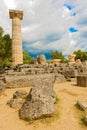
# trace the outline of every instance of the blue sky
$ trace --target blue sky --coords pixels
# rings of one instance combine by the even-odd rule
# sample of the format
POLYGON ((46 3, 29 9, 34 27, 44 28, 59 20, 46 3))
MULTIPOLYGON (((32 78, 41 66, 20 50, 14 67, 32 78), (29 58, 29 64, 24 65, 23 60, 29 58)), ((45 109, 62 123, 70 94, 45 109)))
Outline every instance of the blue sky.
POLYGON ((87 9, 86 4, 87 6, 87 1, 85 0, 46 0, 48 1, 42 0, 0 0, 0 26, 2 26, 4 28, 5 32, 10 34, 11 36, 11 19, 9 19, 9 9, 19 9, 24 11, 24 17, 22 21, 22 33, 23 45, 23 49, 27 51, 29 53, 35 56, 36 55, 42 53, 48 54, 51 51, 57 50, 62 51, 62 52, 64 55, 68 55, 72 53, 75 50, 81 49, 83 50, 87 50, 87 9))

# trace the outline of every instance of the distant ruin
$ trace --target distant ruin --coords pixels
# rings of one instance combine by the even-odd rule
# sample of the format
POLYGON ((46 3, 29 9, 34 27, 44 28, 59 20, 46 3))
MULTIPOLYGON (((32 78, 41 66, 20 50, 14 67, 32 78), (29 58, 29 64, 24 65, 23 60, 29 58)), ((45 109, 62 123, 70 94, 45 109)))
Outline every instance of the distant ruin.
POLYGON ((9 10, 9 16, 11 20, 12 18, 12 66, 18 65, 19 64, 23 64, 23 58, 22 45, 22 41, 21 26, 21 21, 23 18, 23 11, 15 10, 9 10))

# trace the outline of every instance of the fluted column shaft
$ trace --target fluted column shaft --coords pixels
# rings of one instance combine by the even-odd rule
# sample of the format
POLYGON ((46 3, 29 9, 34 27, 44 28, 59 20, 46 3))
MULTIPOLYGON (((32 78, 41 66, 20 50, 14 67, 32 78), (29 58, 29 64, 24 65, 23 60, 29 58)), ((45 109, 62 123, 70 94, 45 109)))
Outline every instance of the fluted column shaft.
POLYGON ((22 44, 22 40, 21 25, 21 21, 23 14, 23 12, 15 10, 10 10, 10 17, 12 20, 12 62, 13 66, 20 64, 23 64, 23 59, 22 44))

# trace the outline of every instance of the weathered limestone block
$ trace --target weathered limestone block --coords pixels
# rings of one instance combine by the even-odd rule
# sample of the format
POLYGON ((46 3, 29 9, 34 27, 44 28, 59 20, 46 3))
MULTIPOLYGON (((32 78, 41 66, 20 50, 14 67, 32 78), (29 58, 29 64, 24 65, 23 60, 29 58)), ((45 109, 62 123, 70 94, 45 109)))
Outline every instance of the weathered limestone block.
POLYGON ((78 71, 73 68, 74 69, 68 69, 70 68, 67 69, 63 71, 62 70, 62 74, 66 77, 64 78, 75 78, 76 77, 78 73, 76 72, 78 71))
POLYGON ((23 72, 11 71, 13 70, 9 71, 11 70, 7 71, 7 75, 16 76, 14 75, 19 76, 25 75, 25 72, 23 72))
POLYGON ((84 75, 78 75, 77 78, 77 86, 87 87, 87 76, 83 74, 84 75))
POLYGON ((19 111, 19 116, 21 119, 28 120, 37 119, 41 118, 48 117, 52 116, 55 111, 54 103, 56 99, 56 95, 54 91, 53 90, 53 83, 49 78, 49 81, 43 80, 42 84, 39 85, 35 85, 30 91, 27 99, 19 111))
POLYGON ((61 83, 66 82, 66 80, 64 76, 65 75, 60 74, 56 74, 58 75, 55 75, 55 83, 61 83))
POLYGON ((23 104, 23 100, 21 98, 15 99, 11 98, 13 99, 11 99, 7 102, 7 106, 8 105, 13 108, 21 108, 19 107, 23 104))
POLYGON ((13 97, 9 100, 7 101, 7 105, 8 105, 13 108, 20 108, 24 102, 27 97, 28 94, 27 93, 25 90, 17 90, 13 95, 13 97))
POLYGON ((54 59, 50 61, 52 62, 50 63, 55 64, 59 64, 61 61, 61 59, 54 59))
POLYGON ((45 55, 42 54, 42 55, 37 56, 34 62, 36 64, 46 64, 46 59, 45 55))
POLYGON ((17 90, 13 95, 13 99, 15 99, 22 98, 22 99, 26 98, 28 94, 27 93, 25 90, 17 90))
POLYGON ((87 110, 87 104, 83 101, 78 100, 77 103, 77 104, 81 109, 86 110, 87 110))
POLYGON ((30 102, 28 101, 25 102, 19 112, 19 116, 21 119, 28 120, 36 119, 48 117, 52 116, 55 111, 54 105, 52 101, 51 102, 50 98, 43 95, 41 95, 43 96, 39 98, 34 100, 32 99, 30 102))
POLYGON ((33 86, 34 85, 43 83, 44 79, 46 82, 49 82, 49 78, 53 83, 54 81, 54 76, 50 74, 43 74, 45 75, 41 74, 39 75, 30 75, 16 76, 5 76, 6 87, 9 88, 20 87, 24 87, 33 86))

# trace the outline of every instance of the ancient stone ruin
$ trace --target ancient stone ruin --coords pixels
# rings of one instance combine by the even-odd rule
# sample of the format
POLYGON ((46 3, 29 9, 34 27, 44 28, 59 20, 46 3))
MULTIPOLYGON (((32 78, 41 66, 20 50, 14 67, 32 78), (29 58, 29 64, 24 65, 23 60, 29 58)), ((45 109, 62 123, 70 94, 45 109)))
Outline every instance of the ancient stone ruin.
POLYGON ((34 59, 34 64, 46 64, 46 59, 45 55, 41 54, 43 55, 36 56, 35 61, 34 59))
POLYGON ((20 110, 19 111, 19 115, 21 119, 28 120, 37 119, 47 117, 49 117, 53 115, 55 111, 54 103, 56 102, 56 97, 57 97, 54 91, 53 90, 54 83, 54 79, 53 75, 48 75, 48 78, 45 74, 43 77, 45 79, 41 81, 40 84, 38 84, 34 85, 32 89, 31 89, 27 98, 25 102, 22 106, 20 110))
MULTIPOLYGON (((21 27, 21 21, 23 18, 23 11, 15 10, 9 10, 9 14, 11 19, 12 19, 12 62, 13 66, 9 68, 4 68, 2 75, 1 73, 0 82, 0 95, 4 92, 6 88, 25 87, 32 87, 28 95, 25 91, 16 91, 13 95, 13 97, 6 103, 8 104, 13 108, 20 108, 19 112, 19 116, 21 119, 28 120, 37 119, 47 117, 49 117, 53 115, 55 111, 55 108, 54 103, 56 102, 57 96, 55 92, 53 91, 53 87, 55 82, 58 83, 68 81, 70 81, 77 78, 77 85, 87 87, 87 75, 86 77, 87 71, 87 65, 79 61, 75 62, 75 55, 73 54, 68 56, 69 60, 69 64, 65 63, 67 64, 60 63, 60 59, 55 59, 50 62, 52 63, 47 63, 44 55, 37 56, 34 62, 36 64, 23 64, 22 42, 21 27), (24 98, 26 98, 25 102, 24 99, 24 98)), ((84 105, 81 101, 77 103, 81 105, 80 106, 84 107, 84 105)))
POLYGON ((9 10, 9 15, 12 20, 12 65, 14 66, 18 64, 23 64, 23 58, 22 45, 22 41, 21 26, 21 21, 23 18, 23 11, 15 10, 9 10))
MULTIPOLYGON (((87 71, 87 68, 85 64, 84 63, 80 64, 74 63, 76 64, 63 64, 61 63, 57 64, 53 64, 49 63, 51 64, 37 64, 39 65, 32 64, 28 64, 18 65, 14 67, 9 68, 5 68, 3 71, 2 77, 0 78, 0 82, 6 83, 6 88, 23 87, 31 86, 36 84, 42 80, 44 75, 47 75, 48 78, 48 74, 50 74, 54 75, 55 79, 55 80, 57 83, 61 82, 65 82, 66 80, 70 80, 69 81, 73 79, 73 78, 77 78, 77 76, 86 75, 87 71)), ((77 83, 79 83, 76 85, 80 86, 82 84, 80 84, 81 79, 79 78, 77 83)), ((85 81, 84 83, 86 83, 85 81)))
POLYGON ((25 100, 27 96, 27 92, 24 90, 20 90, 16 91, 13 95, 13 97, 9 100, 7 102, 8 105, 13 108, 20 108, 25 100))
POLYGON ((70 63, 72 63, 70 64, 75 63, 75 59, 76 55, 75 54, 71 54, 68 56, 69 62, 70 63))

